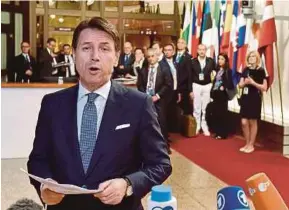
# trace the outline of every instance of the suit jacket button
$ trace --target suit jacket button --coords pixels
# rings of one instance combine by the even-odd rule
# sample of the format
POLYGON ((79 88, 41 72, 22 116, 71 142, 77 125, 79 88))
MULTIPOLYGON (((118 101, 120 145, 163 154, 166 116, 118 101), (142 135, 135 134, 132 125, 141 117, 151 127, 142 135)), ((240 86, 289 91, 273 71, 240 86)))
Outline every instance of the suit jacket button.
POLYGON ((81 187, 87 189, 87 187, 88 186, 84 185, 81 187))

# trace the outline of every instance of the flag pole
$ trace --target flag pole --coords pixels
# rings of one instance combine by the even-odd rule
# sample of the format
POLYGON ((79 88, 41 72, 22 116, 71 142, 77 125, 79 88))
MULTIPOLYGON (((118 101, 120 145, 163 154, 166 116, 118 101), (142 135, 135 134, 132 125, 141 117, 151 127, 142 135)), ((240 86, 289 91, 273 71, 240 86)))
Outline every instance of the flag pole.
POLYGON ((279 82, 279 86, 280 100, 281 113, 282 125, 284 125, 284 121, 283 106, 283 99, 282 90, 281 79, 280 72, 279 57, 277 45, 277 42, 275 42, 275 43, 274 47, 275 46, 277 61, 278 78, 279 82))

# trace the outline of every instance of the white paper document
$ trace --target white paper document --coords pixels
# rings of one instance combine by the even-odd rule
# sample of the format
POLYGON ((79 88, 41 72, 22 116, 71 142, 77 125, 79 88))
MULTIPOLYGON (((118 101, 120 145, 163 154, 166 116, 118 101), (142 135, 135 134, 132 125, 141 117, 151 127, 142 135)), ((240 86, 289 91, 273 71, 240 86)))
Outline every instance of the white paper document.
POLYGON ((40 177, 30 174, 25 170, 21 168, 20 170, 27 174, 28 176, 37 181, 41 183, 41 184, 45 184, 47 188, 55 192, 67 195, 86 194, 94 194, 99 193, 103 190, 95 189, 97 190, 91 190, 79 187, 74 185, 66 184, 59 184, 54 182, 50 180, 44 179, 40 177))

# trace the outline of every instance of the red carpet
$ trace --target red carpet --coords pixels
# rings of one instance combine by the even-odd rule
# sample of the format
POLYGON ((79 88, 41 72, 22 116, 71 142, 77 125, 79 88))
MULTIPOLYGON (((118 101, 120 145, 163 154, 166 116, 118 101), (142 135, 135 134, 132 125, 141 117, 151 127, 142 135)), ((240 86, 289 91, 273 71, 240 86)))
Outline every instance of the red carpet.
POLYGON ((201 135, 195 138, 186 138, 177 134, 171 134, 170 137, 174 140, 171 146, 175 150, 182 154, 193 162, 223 181, 229 185, 238 185, 242 187, 247 191, 245 183, 245 180, 256 173, 263 172, 270 178, 286 203, 289 207, 289 184, 288 180, 289 176, 289 160, 280 154, 262 149, 258 149, 254 152, 250 154, 241 153, 238 149, 244 146, 244 141, 236 137, 232 137, 226 140, 216 140, 212 138, 201 135))

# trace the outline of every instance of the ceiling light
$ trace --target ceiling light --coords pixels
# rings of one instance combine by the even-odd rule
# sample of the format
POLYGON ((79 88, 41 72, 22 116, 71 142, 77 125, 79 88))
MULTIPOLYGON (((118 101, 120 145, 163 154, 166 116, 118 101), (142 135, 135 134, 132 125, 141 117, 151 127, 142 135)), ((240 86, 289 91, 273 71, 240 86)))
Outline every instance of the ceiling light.
POLYGON ((49 0, 49 6, 53 6, 55 4, 55 0, 49 0))
POLYGON ((94 0, 87 0, 87 4, 86 2, 87 6, 88 6, 92 5, 94 2, 94 0))
POLYGON ((123 26, 128 27, 131 25, 127 23, 123 26))
POLYGON ((57 20, 61 23, 65 22, 64 21, 64 18, 60 18, 57 20))
POLYGON ((52 14, 50 16, 51 19, 55 19, 56 15, 52 14))

